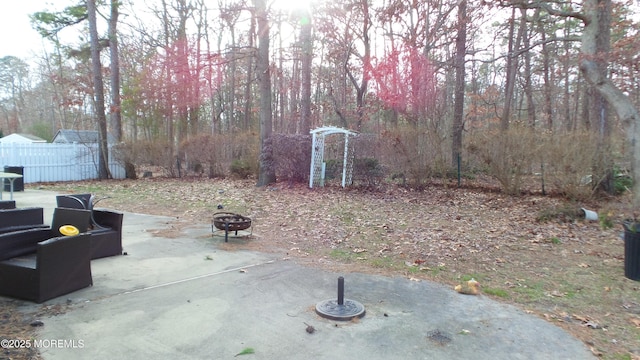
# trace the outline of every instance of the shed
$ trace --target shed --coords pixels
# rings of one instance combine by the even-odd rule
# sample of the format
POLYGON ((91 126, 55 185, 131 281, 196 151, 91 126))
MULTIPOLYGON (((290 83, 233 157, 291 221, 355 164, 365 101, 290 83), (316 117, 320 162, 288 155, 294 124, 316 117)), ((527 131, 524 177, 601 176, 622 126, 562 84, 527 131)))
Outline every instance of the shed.
POLYGON ((47 141, 41 138, 34 135, 22 133, 14 133, 0 138, 0 143, 18 143, 22 144, 37 143, 46 143, 47 141))
MULTIPOLYGON (((57 131, 52 141, 54 143, 71 143, 90 144, 94 144, 99 142, 99 135, 98 131, 92 130, 78 130, 62 129, 57 131)), ((107 140, 108 144, 113 144, 115 142, 113 136, 108 133, 107 140)))

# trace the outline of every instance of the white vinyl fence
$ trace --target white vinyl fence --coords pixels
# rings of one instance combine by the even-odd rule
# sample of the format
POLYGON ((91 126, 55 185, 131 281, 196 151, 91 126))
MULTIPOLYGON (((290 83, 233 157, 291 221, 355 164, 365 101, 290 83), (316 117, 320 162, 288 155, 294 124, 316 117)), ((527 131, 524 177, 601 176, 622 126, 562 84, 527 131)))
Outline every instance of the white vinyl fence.
MULTIPOLYGON (((99 178, 98 173, 98 144, 83 144, 35 143, 31 144, 11 143, 0 143, 0 171, 4 171, 5 167, 23 167, 24 183, 71 181, 75 181, 99 178)), ((109 152, 109 168, 113 178, 118 179, 126 178, 124 167, 115 161, 110 147, 109 152)))

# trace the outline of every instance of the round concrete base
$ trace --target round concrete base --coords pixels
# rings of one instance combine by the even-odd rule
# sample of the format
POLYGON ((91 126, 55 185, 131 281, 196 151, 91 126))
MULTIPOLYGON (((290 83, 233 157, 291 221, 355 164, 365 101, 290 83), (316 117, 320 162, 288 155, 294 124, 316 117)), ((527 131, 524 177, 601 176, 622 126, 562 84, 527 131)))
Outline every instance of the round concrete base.
POLYGON ((348 299, 344 299, 343 304, 339 304, 337 300, 327 300, 319 302, 316 306, 316 312, 319 316, 333 320, 344 321, 348 321, 354 318, 362 318, 365 314, 365 309, 363 305, 356 301, 348 299))

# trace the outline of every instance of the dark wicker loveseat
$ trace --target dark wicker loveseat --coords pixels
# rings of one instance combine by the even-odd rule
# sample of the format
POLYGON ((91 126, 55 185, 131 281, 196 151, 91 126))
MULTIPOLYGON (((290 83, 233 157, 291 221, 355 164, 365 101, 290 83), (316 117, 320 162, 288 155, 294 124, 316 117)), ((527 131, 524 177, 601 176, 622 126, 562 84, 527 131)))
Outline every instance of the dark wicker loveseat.
POLYGON ((16 204, 15 200, 0 200, 0 209, 14 209, 16 208, 16 204))
POLYGON ((100 258, 117 255, 121 255, 123 251, 122 242, 122 232, 123 214, 118 212, 104 209, 97 209, 93 208, 93 196, 90 194, 78 194, 74 195, 60 195, 56 196, 57 208, 84 209, 91 212, 91 216, 87 224, 88 228, 88 232, 91 236, 92 259, 100 258))
POLYGON ((44 224, 43 207, 30 207, 27 208, 0 209, 0 234, 10 232, 24 230, 34 228, 47 228, 49 225, 44 224))
POLYGON ((40 303, 85 287, 92 285, 92 280, 90 263, 91 259, 91 250, 90 235, 84 232, 75 236, 61 236, 58 229, 63 225, 74 225, 82 232, 84 224, 90 216, 90 212, 81 210, 61 209, 55 209, 51 228, 37 228, 15 232, 0 234, 0 295, 4 295, 34 301, 40 303))

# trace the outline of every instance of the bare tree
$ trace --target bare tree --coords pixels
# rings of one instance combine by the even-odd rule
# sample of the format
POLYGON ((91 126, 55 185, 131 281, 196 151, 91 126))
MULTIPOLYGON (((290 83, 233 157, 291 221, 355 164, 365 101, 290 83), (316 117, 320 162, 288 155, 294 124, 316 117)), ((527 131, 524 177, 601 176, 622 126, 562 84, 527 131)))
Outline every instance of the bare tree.
POLYGON ((313 51, 311 16, 310 12, 307 10, 301 16, 301 34, 300 39, 302 50, 301 73, 301 118, 300 125, 297 132, 303 134, 308 134, 310 130, 311 118, 311 75, 313 51))
POLYGON ((511 115, 511 110, 515 88, 516 75, 518 64, 518 59, 520 52, 520 46, 526 26, 526 22, 521 21, 517 33, 515 33, 516 21, 516 11, 513 9, 509 23, 508 52, 507 57, 504 104, 503 110, 501 116, 501 129, 504 130, 508 129, 511 115))
POLYGON ((258 47, 256 69, 259 82, 260 106, 260 153, 258 186, 264 186, 276 182, 275 170, 273 166, 273 148, 271 145, 272 127, 271 86, 269 59, 269 39, 270 33, 265 0, 253 0, 255 7, 255 14, 257 22, 258 40, 258 47))
POLYGON ((111 0, 111 4, 110 13, 108 33, 109 38, 110 62, 111 102, 110 117, 111 121, 110 132, 116 142, 120 142, 122 139, 122 124, 121 107, 120 84, 120 70, 117 28, 119 13, 120 0, 111 0))
POLYGON ((96 4, 96 0, 87 0, 87 12, 89 24, 90 44, 91 57, 94 91, 95 113, 99 135, 99 146, 100 152, 99 157, 98 168, 99 178, 104 179, 109 177, 108 161, 107 122, 105 108, 104 86, 102 72, 102 67, 100 57, 100 52, 101 48, 97 29, 96 4))
POLYGON ((361 129, 366 117, 365 105, 371 74, 371 43, 372 16, 369 0, 350 0, 344 3, 336 2, 325 2, 321 12, 324 17, 317 19, 320 23, 317 28, 321 35, 330 46, 329 53, 335 75, 328 96, 332 100, 335 113, 338 117, 341 126, 349 127, 349 109, 355 106, 355 124, 350 125, 357 130, 361 129), (355 105, 346 102, 352 91, 355 92, 355 105))
POLYGON ((25 106, 24 92, 28 91, 27 87, 29 70, 28 64, 16 57, 12 56, 6 56, 0 59, 0 107, 3 113, 3 117, 6 117, 6 124, 1 124, 4 131, 18 131, 23 121, 25 106))
POLYGON ((529 8, 539 8, 554 16, 569 17, 581 20, 585 26, 581 38, 581 54, 579 62, 579 69, 589 84, 603 97, 625 127, 626 132, 629 143, 632 160, 631 164, 634 180, 634 212, 640 210, 640 159, 640 114, 629 97, 616 86, 607 75, 599 61, 601 54, 597 51, 602 50, 601 33, 611 15, 611 0, 584 0, 580 11, 565 10, 543 1, 509 1, 507 5, 529 8))
POLYGON ((526 24, 528 20, 527 17, 526 9, 521 9, 523 26, 525 26, 523 33, 524 64, 524 68, 523 70, 525 79, 524 90, 526 98, 527 114, 527 121, 532 128, 536 125, 536 115, 534 98, 533 94, 532 73, 530 43, 530 32, 526 24))
MULTIPOLYGON (((246 79, 247 79, 244 87, 244 116, 243 123, 245 129, 249 129, 251 124, 252 114, 250 110, 252 108, 253 100, 253 94, 252 89, 254 65, 254 56, 246 56, 246 66, 247 70, 246 79)), ((256 32, 256 20, 254 15, 252 12, 250 19, 250 27, 248 35, 248 47, 253 50, 254 47, 255 38, 256 32)))
POLYGON ((455 97, 452 134, 452 166, 456 166, 462 147, 462 141, 464 109, 465 81, 465 67, 467 19, 466 16, 466 0, 461 0, 458 9, 458 25, 456 43, 456 51, 454 64, 455 68, 455 97))

